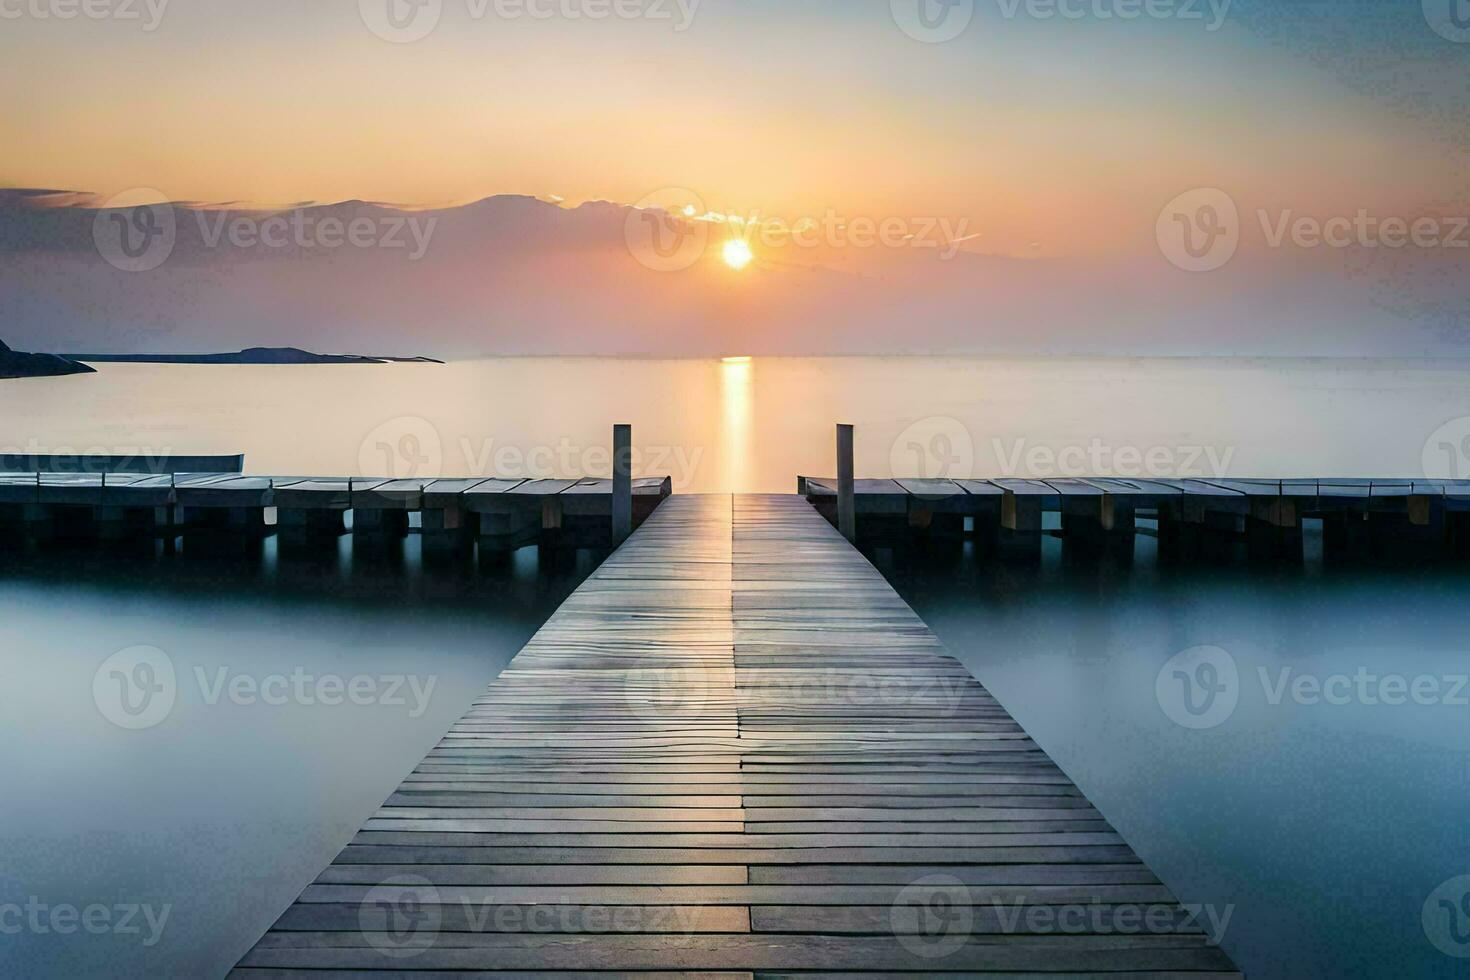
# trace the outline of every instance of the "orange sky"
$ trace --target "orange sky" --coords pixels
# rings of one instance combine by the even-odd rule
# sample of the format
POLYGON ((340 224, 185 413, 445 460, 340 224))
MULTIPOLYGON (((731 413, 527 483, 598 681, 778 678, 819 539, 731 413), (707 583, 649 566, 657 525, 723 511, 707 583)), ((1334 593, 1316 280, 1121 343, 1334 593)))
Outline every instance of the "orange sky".
MULTIPOLYGON (((113 192, 144 185, 179 200, 282 202, 353 197, 426 205, 507 193, 633 202, 664 186, 690 187, 713 209, 794 220, 834 210, 845 216, 963 219, 976 237, 967 248, 1016 256, 1127 252, 1151 246, 1154 221, 1164 203, 1189 187, 1224 187, 1247 209, 1289 207, 1301 213, 1406 212, 1463 194, 1462 155, 1435 112, 1410 113, 1373 86, 1354 86, 1308 45, 1264 41, 1248 16, 1211 32, 1198 23, 1037 21, 1005 18, 983 5, 965 34, 944 44, 919 43, 897 27, 885 3, 703 0, 685 31, 663 21, 475 18, 466 2, 446 2, 435 31, 414 43, 390 43, 372 34, 354 2, 196 0, 166 5, 155 29, 117 20, 8 19, 0 36, 0 80, 6 90, 0 184, 113 192)), ((1466 54, 1435 36, 1411 10, 1400 28, 1431 56, 1466 54)))

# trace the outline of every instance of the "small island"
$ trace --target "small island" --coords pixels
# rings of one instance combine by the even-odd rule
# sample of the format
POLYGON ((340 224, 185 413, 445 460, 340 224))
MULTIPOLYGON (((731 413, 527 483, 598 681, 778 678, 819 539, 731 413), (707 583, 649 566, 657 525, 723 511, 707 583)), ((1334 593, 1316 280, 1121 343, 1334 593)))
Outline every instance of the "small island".
POLYGON ((95 369, 65 357, 53 354, 18 352, 0 340, 0 379, 47 377, 91 373, 95 373, 95 369))
POLYGON ((221 364, 252 365, 428 363, 442 364, 444 362, 425 357, 403 357, 332 354, 320 354, 293 347, 253 347, 234 352, 207 354, 75 354, 67 356, 77 361, 99 363, 221 364))

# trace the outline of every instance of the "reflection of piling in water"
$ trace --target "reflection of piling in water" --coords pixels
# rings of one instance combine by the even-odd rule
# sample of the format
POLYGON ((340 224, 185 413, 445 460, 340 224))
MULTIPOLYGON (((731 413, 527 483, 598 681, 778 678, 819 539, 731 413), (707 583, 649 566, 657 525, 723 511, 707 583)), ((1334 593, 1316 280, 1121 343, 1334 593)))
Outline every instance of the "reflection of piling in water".
MULTIPOLYGON (((1241 554, 1258 563, 1303 561, 1305 525, 1320 522, 1325 559, 1336 561, 1429 561, 1470 553, 1470 480, 1350 479, 1236 480, 1079 478, 1039 479, 855 479, 853 503, 858 541, 882 547, 924 545, 970 537, 980 552, 1017 560, 1039 557, 1044 536, 1060 537, 1069 553, 1080 555, 1130 555, 1139 530, 1157 535, 1160 557, 1168 561, 1222 560, 1241 554)), ((837 523, 838 489, 836 479, 799 476, 798 489, 830 522, 837 523)))

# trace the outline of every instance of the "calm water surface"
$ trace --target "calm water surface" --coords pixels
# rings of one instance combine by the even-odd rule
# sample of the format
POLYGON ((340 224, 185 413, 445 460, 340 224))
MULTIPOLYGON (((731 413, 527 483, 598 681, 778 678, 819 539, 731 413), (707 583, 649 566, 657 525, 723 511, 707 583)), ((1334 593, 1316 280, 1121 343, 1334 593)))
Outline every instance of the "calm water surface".
POLYGON ((275 559, 272 546, 258 561, 0 555, 0 767, 0 905, 44 902, 43 933, 29 926, 0 940, 0 977, 222 977, 462 713, 590 567, 590 556, 554 571, 540 568, 534 548, 490 569, 418 569, 411 544, 405 565, 384 567, 331 556, 325 560, 275 559), (109 687, 93 696, 98 667, 118 651, 139 646, 160 650, 176 673, 173 707, 152 727, 130 730, 114 725, 118 704, 109 687), (50 908, 99 906, 124 926, 119 905, 152 909, 157 930, 141 912, 131 920, 138 933, 52 932, 50 908), (355 679, 360 686, 353 701, 344 692, 355 679))
MULTIPOLYGON (((1470 569, 1447 567, 1388 570, 1305 568, 1274 571, 1248 567, 1158 568, 1152 538, 1140 537, 1135 565, 1065 562, 1060 540, 1047 538, 1042 563, 1024 567, 977 562, 970 555, 939 562, 876 556, 889 578, 960 660, 995 694, 1181 899, 1231 913, 1222 946, 1252 978, 1353 977, 1466 977, 1470 960, 1449 957, 1429 941, 1422 919, 1426 901, 1443 883, 1470 872, 1464 829, 1470 809, 1470 648, 1466 631, 1470 569), (1198 718, 1213 728, 1182 727, 1171 657, 1200 645, 1222 649, 1237 672, 1235 707, 1198 718), (1405 697, 1386 682, 1363 698, 1338 686, 1298 699, 1281 679, 1357 677, 1360 670, 1372 677, 1434 678, 1438 703, 1385 703, 1405 697)), ((1470 914, 1455 910, 1461 943, 1446 931, 1448 911, 1435 904, 1432 920, 1449 948, 1470 955, 1470 914)))
POLYGON ((990 359, 986 358, 757 358, 749 361, 528 358, 461 362, 447 365, 257 366, 99 365, 100 374, 0 384, 0 450, 246 454, 247 470, 258 474, 575 476, 607 474, 610 424, 632 422, 639 471, 673 476, 676 491, 794 491, 796 475, 831 475, 834 421, 856 423, 859 475, 1046 476, 1078 475, 1410 476, 1453 465, 1470 478, 1470 361, 990 359))
MULTIPOLYGON (((27 933, 0 941, 0 976, 219 976, 333 855, 591 566, 541 569, 529 550, 497 567, 454 571, 322 561, 0 557, 0 771, 0 902, 169 908, 158 939, 143 915, 136 935, 27 933), (161 650, 177 673, 177 701, 156 727, 125 731, 100 713, 92 682, 107 657, 138 646, 161 650), (421 712, 410 688, 401 704, 264 703, 248 686, 299 673, 315 678, 435 680, 421 712), (244 675, 242 697, 221 686, 244 675)), ((605 476, 609 424, 633 422, 642 471, 672 475, 679 491, 792 491, 796 474, 831 474, 832 422, 856 422, 860 475, 1221 475, 1470 475, 1470 368, 1458 362, 1032 360, 848 358, 721 361, 518 359, 434 365, 271 367, 104 365, 96 376, 0 383, 0 451, 246 452, 248 471, 273 474, 605 476)), ((1133 567, 1064 564, 1052 540, 1039 567, 893 562, 885 567, 911 602, 1185 900, 1233 908, 1224 946, 1254 976, 1465 976, 1464 965, 1431 947, 1420 921, 1427 894, 1470 868, 1463 830, 1470 811, 1470 706, 1270 703, 1282 669, 1323 678, 1359 671, 1447 677, 1470 671, 1465 627, 1470 589, 1464 571, 1154 569, 1145 536, 1133 567), (1200 645, 1224 650, 1239 677, 1238 704, 1212 729, 1181 728, 1163 709, 1157 681, 1172 656, 1200 645)))

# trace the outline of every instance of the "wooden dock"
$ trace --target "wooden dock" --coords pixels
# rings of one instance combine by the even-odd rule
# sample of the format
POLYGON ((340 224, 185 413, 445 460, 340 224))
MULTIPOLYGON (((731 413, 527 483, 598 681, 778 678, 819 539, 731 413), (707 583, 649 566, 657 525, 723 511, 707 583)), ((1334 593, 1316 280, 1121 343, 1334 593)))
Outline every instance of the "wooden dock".
POLYGON ((669 499, 578 589, 236 968, 241 978, 311 971, 567 976, 816 977, 1014 974, 1226 977, 1240 974, 1105 820, 852 546, 798 496, 682 496, 669 499))
MULTIPOLYGON (((0 535, 43 541, 57 539, 132 540, 181 537, 242 539, 259 538, 276 531, 287 545, 321 545, 351 531, 358 540, 379 543, 403 538, 409 532, 411 515, 418 515, 424 549, 432 553, 465 553, 478 543, 482 550, 510 550, 536 542, 598 547, 614 543, 614 482, 607 479, 409 479, 242 475, 238 472, 180 472, 159 475, 111 472, 0 472, 0 535)), ((673 488, 669 477, 630 479, 631 523, 641 522, 673 488)))
MULTIPOLYGON (((1089 477, 1058 479, 855 479, 854 506, 858 536, 873 543, 893 543, 915 538, 956 538, 968 534, 1002 554, 1039 555, 1045 513, 1059 514, 1057 532, 1069 542, 1093 549, 1129 544, 1140 519, 1156 521, 1161 550, 1172 557, 1193 558, 1219 551, 1221 544, 1242 543, 1252 558, 1276 561, 1301 561, 1304 521, 1321 521, 1327 557, 1423 559, 1470 552, 1470 480, 1360 479, 1130 479, 1089 477)), ((830 478, 798 477, 798 492, 835 524, 839 519, 838 480, 830 478)))

